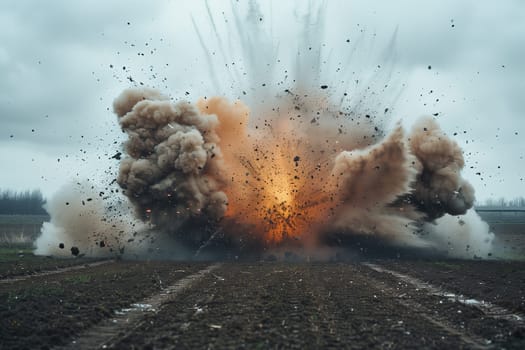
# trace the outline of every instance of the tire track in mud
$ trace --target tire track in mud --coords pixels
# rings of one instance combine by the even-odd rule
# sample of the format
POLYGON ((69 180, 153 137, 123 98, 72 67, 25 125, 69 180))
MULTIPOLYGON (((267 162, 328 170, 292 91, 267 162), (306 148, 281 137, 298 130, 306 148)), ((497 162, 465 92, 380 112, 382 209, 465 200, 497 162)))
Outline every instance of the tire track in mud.
POLYGON ((448 297, 464 299, 466 303, 489 302, 493 305, 502 307, 517 315, 525 315, 525 262, 495 260, 491 261, 487 260, 462 261, 456 260, 436 261, 414 260, 390 260, 374 261, 374 262, 393 271, 413 277, 437 287, 445 289, 448 297), (455 294, 448 294, 449 290, 455 294))
POLYGON ((145 314, 158 312, 162 309, 163 305, 172 301, 174 297, 186 289, 191 287, 193 284, 219 267, 221 264, 217 263, 209 266, 193 274, 175 282, 162 290, 160 293, 154 294, 140 302, 132 304, 130 308, 126 308, 116 312, 114 316, 87 330, 69 344, 68 345, 55 348, 56 349, 86 349, 105 348, 110 347, 121 338, 133 332, 136 327, 143 321, 145 314))
POLYGON ((195 263, 164 261, 117 261, 115 263, 38 278, 29 279, 16 283, 0 285, 0 348, 23 349, 49 348, 68 344, 75 337, 101 322, 114 316, 116 312, 160 292, 166 287, 206 267, 209 263, 195 263))
POLYGON ((366 266, 377 272, 389 274, 405 282, 410 284, 419 289, 425 290, 428 293, 435 296, 446 298, 452 301, 460 303, 464 305, 478 309, 481 311, 487 316, 498 319, 502 319, 518 326, 525 327, 525 315, 511 312, 511 311, 505 308, 486 301, 480 300, 467 296, 450 292, 414 277, 395 271, 383 267, 372 263, 362 263, 366 266))
POLYGON ((469 305, 442 295, 433 295, 426 290, 384 271, 379 272, 363 264, 323 263, 225 263, 221 266, 205 264, 135 263, 118 262, 106 266, 29 280, 20 283, 0 285, 7 299, 4 306, 17 307, 11 311, 4 308, 4 323, 0 329, 3 339, 26 348, 59 345, 72 349, 95 348, 139 349, 144 348, 240 348, 430 348, 482 349, 487 348, 523 348, 523 332, 512 335, 517 326, 510 320, 495 317, 469 305), (20 326, 33 334, 17 333, 9 321, 25 321, 20 326), (64 292, 53 294, 56 288, 64 288, 64 292), (102 305, 103 312, 91 310, 102 305), (30 329, 41 321, 39 328, 30 329), (73 344, 73 334, 78 336, 73 344), (47 328, 41 328, 53 320, 47 328))
POLYGON ((467 334, 453 325, 433 316, 424 308, 417 308, 418 304, 400 302, 392 280, 374 278, 372 269, 356 264, 302 264, 261 263, 257 264, 228 264, 215 273, 220 276, 209 275, 155 315, 147 316, 148 320, 110 347, 120 349, 163 348, 362 348, 470 348, 483 349, 488 347, 484 339, 467 334))
POLYGON ((113 263, 117 260, 111 259, 109 260, 103 260, 90 263, 87 263, 60 268, 52 270, 47 270, 31 274, 12 277, 8 277, 0 279, 0 284, 8 284, 22 281, 27 280, 33 278, 42 277, 59 274, 66 272, 75 271, 107 264, 113 263))
MULTIPOLYGON (((396 302, 410 310, 411 310, 420 317, 426 320, 437 327, 452 335, 457 337, 470 348, 475 349, 490 349, 490 341, 475 334, 470 334, 451 323, 442 315, 437 314, 425 306, 425 304, 417 300, 418 298, 409 297, 404 293, 399 294, 399 291, 392 287, 393 284, 389 284, 384 281, 378 281, 375 283, 380 286, 381 282, 385 283, 381 291, 394 295, 396 302)), ((391 274, 395 277, 399 278, 400 276, 391 272, 390 270, 384 269, 375 264, 369 263, 363 263, 361 264, 375 271, 381 273, 387 273, 391 274)), ((402 278, 403 281, 412 284, 415 288, 419 288, 422 286, 413 284, 411 281, 402 278)), ((374 281, 374 277, 370 277, 370 281, 374 281)), ((432 295, 441 296, 434 294, 432 295)))

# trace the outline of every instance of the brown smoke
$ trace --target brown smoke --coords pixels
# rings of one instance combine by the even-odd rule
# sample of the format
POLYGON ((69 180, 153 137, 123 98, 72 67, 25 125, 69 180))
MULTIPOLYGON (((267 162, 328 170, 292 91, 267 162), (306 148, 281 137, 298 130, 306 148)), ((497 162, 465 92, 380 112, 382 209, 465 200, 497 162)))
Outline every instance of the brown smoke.
POLYGON ((128 207, 122 203, 117 194, 112 193, 111 198, 101 196, 101 192, 96 190, 93 185, 86 181, 76 183, 72 182, 64 185, 45 205, 45 209, 51 216, 50 222, 44 222, 41 233, 35 243, 36 248, 35 255, 52 255, 62 257, 70 257, 87 255, 93 257, 104 257, 121 255, 133 251, 137 252, 142 249, 140 245, 145 238, 141 237, 138 233, 145 230, 145 225, 132 217, 129 213, 128 207))
MULTIPOLYGON (((250 120, 250 110, 240 102, 231 103, 222 98, 201 99, 195 106, 186 102, 173 103, 166 97, 152 89, 131 89, 123 92, 115 101, 114 108, 122 128, 129 136, 124 146, 128 156, 121 163, 117 181, 133 204, 140 219, 151 222, 155 227, 191 242, 190 235, 207 227, 218 227, 230 241, 249 240, 264 247, 294 244, 298 239, 307 245, 318 244, 331 234, 375 236, 392 243, 414 246, 430 246, 434 243, 419 235, 422 223, 449 214, 464 214, 472 206, 474 198, 472 186, 460 177, 464 162, 460 147, 442 132, 436 122, 429 118, 420 119, 407 136, 400 125, 381 140, 379 129, 370 119, 343 115, 316 99, 301 99, 295 96, 280 101, 279 111, 250 120)), ((197 245, 207 237, 198 234, 197 245)))
POLYGON ((430 118, 425 118, 418 121, 413 127, 410 137, 410 150, 417 158, 419 162, 417 166, 419 171, 414 193, 415 205, 422 211, 426 213, 429 219, 434 219, 443 216, 444 214, 459 215, 465 214, 472 206, 474 202, 474 188, 460 176, 464 165, 463 153, 458 144, 446 136, 435 121, 430 118))
POLYGON ((346 151, 342 152, 337 156, 333 172, 339 179, 340 199, 343 204, 340 208, 334 228, 352 233, 359 233, 371 235, 381 235, 399 243, 410 243, 415 244, 413 221, 421 217, 411 206, 399 204, 391 206, 400 197, 411 192, 417 174, 415 157, 409 152, 402 127, 397 126, 394 131, 378 144, 363 150, 346 151))

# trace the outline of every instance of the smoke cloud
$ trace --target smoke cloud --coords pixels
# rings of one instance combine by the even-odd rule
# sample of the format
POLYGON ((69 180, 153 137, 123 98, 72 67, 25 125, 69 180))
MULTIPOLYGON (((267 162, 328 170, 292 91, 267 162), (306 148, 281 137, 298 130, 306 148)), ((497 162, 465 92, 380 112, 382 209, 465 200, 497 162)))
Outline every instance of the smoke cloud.
POLYGON ((467 181, 462 178, 460 173, 464 165, 464 161, 462 151, 458 145, 443 133, 436 122, 429 118, 424 118, 414 125, 410 138, 410 150, 417 158, 418 162, 417 167, 419 171, 413 197, 415 205, 422 211, 426 213, 428 219, 435 219, 445 214, 458 215, 463 215, 471 208, 474 202, 474 189, 467 181))
MULTIPOLYGON (((154 241, 165 241, 168 236, 173 245, 196 256, 215 250, 224 256, 258 256, 279 250, 296 249, 309 253, 339 247, 352 248, 352 240, 364 238, 389 245, 430 250, 457 257, 485 257, 490 253, 493 236, 472 209, 475 189, 460 175, 465 164, 461 148, 440 129, 436 119, 424 117, 406 131, 399 123, 390 131, 386 127, 397 93, 391 87, 392 66, 376 67, 357 79, 348 62, 359 51, 357 46, 341 55, 339 63, 334 61, 335 54, 323 55, 321 44, 325 22, 324 7, 309 10, 298 21, 297 45, 288 63, 264 30, 258 2, 249 2, 247 18, 243 18, 237 8, 233 8, 233 21, 226 23, 228 36, 223 41, 208 7, 208 13, 218 48, 209 49, 199 26, 192 21, 206 59, 210 82, 217 94, 222 92, 221 78, 228 78, 244 101, 231 101, 222 97, 206 97, 194 102, 173 102, 170 97, 150 88, 125 89, 114 101, 113 108, 122 131, 127 135, 116 181, 132 207, 133 215, 126 213, 122 222, 110 223, 96 218, 104 217, 104 205, 78 206, 80 194, 64 190, 47 206, 53 220, 45 225, 37 245, 39 253, 63 254, 58 244, 82 246, 82 252, 92 255, 102 254, 99 241, 116 248, 139 234, 147 244, 140 249, 150 250, 154 241), (273 76, 277 68, 287 64, 294 68, 292 73, 286 67, 284 79, 273 76), (224 60, 224 65, 212 65, 214 52, 224 60), (228 67, 223 75, 216 68, 221 66, 228 67), (77 204, 65 208, 64 201, 77 204), (336 76, 325 76, 335 70, 336 76)), ((394 49, 395 34, 385 56, 394 49)))
MULTIPOLYGON (((330 105, 323 108, 323 118, 310 120, 310 116, 297 113, 312 113, 312 101, 294 96, 280 100, 281 114, 272 114, 261 120, 250 120, 250 110, 239 101, 231 103, 222 98, 202 99, 194 105, 187 102, 172 103, 168 98, 151 89, 131 89, 125 91, 115 100, 114 108, 121 126, 128 138, 124 145, 128 157, 122 160, 117 181, 134 207, 138 218, 196 248, 207 239, 202 233, 192 237, 195 232, 211 227, 218 228, 224 240, 238 247, 243 243, 259 246, 260 251, 285 245, 309 247, 321 245, 333 234, 345 236, 363 235, 376 237, 393 245, 442 249, 446 240, 477 247, 475 235, 463 233, 471 226, 464 224, 458 230, 451 215, 464 215, 474 202, 474 188, 461 176, 464 160, 460 147, 445 134, 432 118, 421 118, 408 134, 399 124, 383 138, 379 139, 378 127, 339 115, 330 105), (338 125, 344 122, 345 132, 338 125)), ((463 250, 456 247, 454 255, 468 256, 473 251, 486 253, 488 248, 463 250)), ((487 247, 491 237, 481 239, 487 247)), ((468 215, 468 223, 476 220, 473 215, 468 215)))
POLYGON ((122 161, 117 181, 135 207, 137 216, 144 221, 147 217, 155 225, 165 230, 175 230, 184 222, 190 218, 205 217, 210 220, 217 220, 223 217, 226 210, 227 197, 220 189, 225 185, 221 167, 221 155, 216 132, 218 121, 216 115, 200 114, 196 107, 188 103, 172 104, 169 99, 151 89, 135 90, 131 89, 124 92, 113 104, 122 128, 128 135, 130 139, 123 145, 129 157, 122 161))
POLYGON ((35 254, 42 255, 52 255, 62 257, 86 256, 97 257, 110 257, 124 254, 126 245, 132 249, 137 234, 145 225, 132 217, 122 200, 114 199, 118 196, 113 192, 111 200, 102 192, 97 192, 93 185, 86 181, 79 183, 70 183, 63 186, 44 206, 51 217, 50 221, 43 224, 41 234, 35 243, 36 247, 35 254))

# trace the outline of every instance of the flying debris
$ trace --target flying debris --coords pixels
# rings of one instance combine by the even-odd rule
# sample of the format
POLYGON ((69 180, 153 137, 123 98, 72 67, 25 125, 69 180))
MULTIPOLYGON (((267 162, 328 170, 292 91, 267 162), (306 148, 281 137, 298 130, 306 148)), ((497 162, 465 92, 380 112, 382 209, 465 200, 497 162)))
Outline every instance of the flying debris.
POLYGON ((201 234, 191 237, 192 233, 219 229, 229 243, 241 241, 248 242, 262 250, 285 246, 303 246, 308 249, 330 241, 331 236, 371 236, 394 245, 418 247, 430 247, 436 244, 424 234, 431 222, 445 215, 463 215, 473 206, 474 188, 460 175, 464 164, 462 152, 456 142, 446 136, 432 118, 421 118, 408 134, 399 124, 381 140, 369 146, 362 144, 362 136, 378 128, 368 114, 363 117, 371 124, 346 122, 356 137, 330 131, 341 127, 336 107, 326 109, 318 128, 291 118, 298 102, 303 110, 315 112, 317 99, 279 99, 281 116, 267 115, 264 120, 271 128, 253 129, 261 120, 251 121, 249 108, 239 101, 232 103, 217 97, 202 99, 194 105, 187 102, 173 103, 159 92, 151 89, 131 89, 125 91, 115 100, 114 108, 122 128, 129 136, 123 147, 129 155, 121 161, 118 183, 133 205, 138 218, 150 221, 156 228, 197 249, 209 240, 201 234))
MULTIPOLYGON (((358 42, 366 41, 366 33, 362 31, 352 51, 345 45, 338 58, 337 47, 324 47, 324 28, 330 23, 325 15, 325 6, 310 6, 305 14, 297 13, 296 43, 279 46, 273 39, 271 21, 260 21, 263 15, 256 1, 249 1, 246 15, 232 2, 232 21, 225 21, 228 35, 221 33, 212 8, 207 5, 212 42, 206 42, 202 25, 192 17, 196 40, 203 50, 202 70, 208 72, 208 86, 217 95, 242 96, 243 101, 209 96, 193 101, 182 100, 197 94, 186 92, 173 99, 153 88, 127 88, 114 101, 113 108, 121 128, 127 135, 122 151, 111 157, 120 161, 117 183, 133 209, 134 218, 124 210, 118 222, 104 214, 110 208, 123 208, 126 202, 103 204, 103 197, 87 193, 64 192, 48 204, 52 222, 44 224, 43 234, 37 243, 39 252, 58 254, 68 249, 57 249, 59 241, 66 247, 78 247, 75 252, 89 255, 128 252, 128 243, 146 242, 145 246, 166 237, 196 257, 202 258, 210 251, 219 252, 224 257, 255 256, 285 252, 292 258, 301 251, 308 255, 338 247, 352 248, 356 239, 365 239, 393 247, 398 246, 428 249, 459 257, 487 256, 491 249, 492 235, 471 208, 475 199, 473 186, 460 174, 465 164, 460 146, 446 135, 432 117, 420 118, 409 131, 398 123, 389 128, 399 90, 391 80, 392 64, 372 62, 359 77, 352 66, 352 55, 359 54, 358 42), (80 207, 78 198, 93 198, 80 207)), ((395 33, 387 52, 395 46, 395 33)), ((117 197, 117 190, 105 190, 117 197)))

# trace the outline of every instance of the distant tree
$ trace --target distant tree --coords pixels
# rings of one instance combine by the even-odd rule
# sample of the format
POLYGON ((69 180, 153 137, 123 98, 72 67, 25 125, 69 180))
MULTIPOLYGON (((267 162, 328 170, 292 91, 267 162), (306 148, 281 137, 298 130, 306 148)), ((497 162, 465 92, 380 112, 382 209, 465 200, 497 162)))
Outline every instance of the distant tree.
POLYGON ((0 214, 9 215, 45 215, 46 211, 42 208, 45 201, 41 192, 42 191, 36 189, 32 191, 28 190, 21 192, 17 192, 6 189, 0 191, 0 214))
POLYGON ((485 200, 483 205, 486 206, 507 207, 525 207, 525 197, 521 196, 510 200, 507 200, 503 197, 498 198, 500 199, 489 198, 485 200))
POLYGON ((525 198, 523 197, 517 197, 509 201, 509 205, 513 207, 525 207, 525 198))
POLYGON ((489 199, 486 199, 485 204, 487 206, 495 206, 496 204, 495 200, 491 198, 487 198, 489 199))

